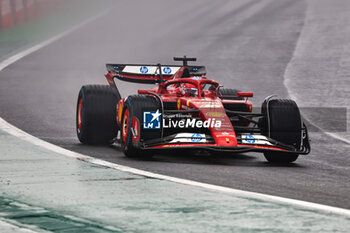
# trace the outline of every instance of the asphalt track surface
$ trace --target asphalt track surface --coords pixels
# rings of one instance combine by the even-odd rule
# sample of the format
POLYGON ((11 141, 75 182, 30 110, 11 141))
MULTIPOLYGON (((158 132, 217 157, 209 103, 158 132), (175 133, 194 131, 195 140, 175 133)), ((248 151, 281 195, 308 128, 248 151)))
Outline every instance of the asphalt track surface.
MULTIPOLYGON (((288 166, 273 166, 267 163, 261 154, 253 153, 226 156, 210 157, 202 155, 181 154, 175 155, 162 154, 149 161, 141 161, 124 157, 118 146, 100 147, 81 145, 76 138, 75 127, 75 111, 77 95, 81 86, 85 84, 104 84, 105 63, 173 63, 171 57, 185 55, 199 57, 199 63, 207 66, 208 77, 218 80, 225 86, 255 92, 255 97, 253 102, 259 106, 263 98, 271 94, 277 94, 283 98, 289 95, 282 81, 285 70, 291 58, 303 26, 307 5, 305 1, 285 0, 274 1, 268 0, 242 0, 232 1, 228 0, 212 1, 208 0, 188 1, 164 1, 160 0, 140 1, 117 1, 110 8, 110 12, 69 35, 13 64, 0 73, 0 116, 12 124, 35 136, 63 147, 112 162, 162 174, 229 187, 320 203, 350 209, 349 165, 348 146, 321 133, 312 133, 312 154, 299 158, 296 163, 288 166)), ((117 82, 123 96, 134 93, 142 86, 129 83, 117 82)), ((300 92, 308 91, 301 88, 300 92)))

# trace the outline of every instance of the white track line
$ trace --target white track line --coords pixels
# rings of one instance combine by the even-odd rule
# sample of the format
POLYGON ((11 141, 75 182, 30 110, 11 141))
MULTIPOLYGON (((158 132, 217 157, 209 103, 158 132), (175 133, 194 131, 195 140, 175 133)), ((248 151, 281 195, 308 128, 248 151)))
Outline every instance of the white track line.
POLYGON ((0 129, 14 136, 38 146, 59 154, 74 158, 97 165, 107 167, 121 171, 152 178, 169 181, 185 185, 188 185, 202 188, 231 194, 246 198, 250 198, 295 206, 305 209, 309 209, 329 213, 344 215, 350 217, 350 210, 314 203, 270 195, 246 191, 220 186, 199 182, 163 175, 145 171, 121 165, 98 159, 65 149, 37 138, 19 129, 5 121, 4 119, 0 118, 0 129))
POLYGON ((52 43, 77 30, 82 27, 90 23, 100 17, 108 13, 111 10, 105 10, 99 14, 93 17, 92 17, 85 21, 53 37, 28 49, 21 52, 1 62, 0 63, 0 71, 1 71, 10 65, 16 62, 26 56, 37 51, 42 48, 47 46, 52 43))
MULTIPOLYGON (((308 123, 312 125, 323 133, 333 138, 343 142, 347 144, 350 144, 350 140, 349 140, 334 133, 328 132, 321 127, 316 124, 309 119, 309 118, 302 114, 302 111, 301 113, 303 117, 308 123)), ((290 98, 295 100, 298 98, 288 89, 288 85, 286 83, 286 78, 283 83, 286 89, 290 98)), ((286 66, 288 67, 290 63, 286 66)), ((286 71, 288 69, 287 67, 286 71)), ((284 76, 285 78, 285 75, 284 76)))
MULTIPOLYGON (((350 144, 350 140, 349 140, 334 133, 328 132, 321 127, 317 125, 313 122, 307 117, 304 115, 302 115, 305 120, 310 124, 312 125, 323 133, 333 138, 343 142, 347 144, 350 144)), ((296 99, 293 94, 292 95, 285 84, 285 86, 289 95, 292 99, 296 99)))
MULTIPOLYGON (((298 99, 296 95, 292 93, 287 84, 287 78, 286 80, 287 72, 290 70, 295 57, 297 57, 296 55, 299 44, 302 43, 301 40, 303 33, 305 27, 303 26, 303 27, 300 34, 295 46, 292 56, 286 67, 285 71, 283 75, 284 81, 283 79, 283 84, 286 89, 288 94, 290 98, 296 100, 298 99)), ((310 124, 311 124, 319 130, 325 134, 333 138, 341 141, 347 144, 350 144, 350 140, 349 140, 334 133, 328 132, 321 127, 316 124, 309 119, 309 118, 304 115, 303 114, 304 119, 310 124)), ((307 16, 305 16, 303 24, 304 25, 307 23, 305 21, 307 16)))
MULTIPOLYGON (((324 130, 320 127, 314 124, 315 123, 310 123, 313 124, 316 127, 320 129, 321 131, 327 135, 339 140, 345 143, 350 144, 350 140, 349 140, 338 135, 334 133, 328 132, 324 130)), ((303 118, 307 119, 306 117, 303 118)), ((310 122, 310 120, 308 121, 310 122)))
MULTIPOLYGON (((121 171, 131 173, 137 175, 158 179, 169 181, 185 185, 189 185, 206 189, 232 194, 246 198, 258 199, 278 203, 285 204, 308 209, 341 215, 350 216, 350 210, 330 206, 282 197, 246 191, 220 186, 204 183, 158 174, 137 169, 113 163, 98 159, 65 149, 37 138, 21 130, 7 122, 4 119, 0 118, 0 129, 12 135, 28 142, 32 144, 65 156, 78 159, 90 163, 107 167, 121 171)), ((107 12, 105 12, 80 24, 73 28, 50 39, 41 43, 14 56, 0 63, 0 71, 24 57, 54 42, 63 37, 94 20, 107 12)))

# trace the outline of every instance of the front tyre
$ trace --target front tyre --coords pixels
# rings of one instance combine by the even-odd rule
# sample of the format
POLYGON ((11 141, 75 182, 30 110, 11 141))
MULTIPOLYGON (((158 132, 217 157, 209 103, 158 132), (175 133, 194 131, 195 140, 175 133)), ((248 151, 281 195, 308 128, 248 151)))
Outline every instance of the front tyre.
POLYGON ((120 98, 119 91, 115 88, 105 85, 86 85, 81 88, 79 93, 77 105, 76 118, 76 125, 77 135, 80 141, 84 144, 111 144, 114 138, 117 137, 118 131, 118 127, 116 119, 116 106, 120 98))
MULTIPOLYGON (((302 139, 302 123, 300 114, 299 109, 297 105, 293 100, 285 99, 274 99, 269 101, 265 109, 263 109, 263 113, 265 116, 263 120, 264 124, 264 134, 269 137, 285 144, 290 145, 298 149, 300 148, 302 139)), ((272 163, 291 163, 297 160, 299 154, 293 153, 289 153, 276 151, 270 152, 264 152, 264 155, 267 160, 272 163)))
MULTIPOLYGON (((142 142, 146 141, 151 139, 160 138, 161 134, 161 129, 143 129, 143 123, 144 117, 143 115, 145 111, 152 112, 161 111, 160 103, 153 96, 143 95, 130 95, 125 101, 122 118, 121 125, 121 146, 125 156, 130 157, 136 157, 146 159, 150 158, 154 155, 148 151, 142 150, 142 142)), ((158 119, 161 123, 161 117, 158 119)))

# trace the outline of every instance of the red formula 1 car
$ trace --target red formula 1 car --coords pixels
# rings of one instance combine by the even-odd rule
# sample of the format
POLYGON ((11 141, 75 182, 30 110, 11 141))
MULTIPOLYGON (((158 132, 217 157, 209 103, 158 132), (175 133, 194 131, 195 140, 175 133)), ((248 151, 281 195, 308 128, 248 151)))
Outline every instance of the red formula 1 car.
POLYGON ((263 152, 268 161, 287 163, 295 161, 300 154, 308 154, 310 150, 307 128, 302 121, 298 107, 294 101, 286 99, 278 99, 273 96, 268 97, 262 102, 261 112, 257 113, 253 112, 253 107, 248 98, 253 97, 253 93, 223 88, 216 81, 206 78, 205 66, 189 66, 187 61, 196 61, 195 57, 190 59, 185 57, 173 59, 184 62, 182 66, 170 65, 159 65, 108 64, 106 78, 109 85, 88 85, 81 88, 78 99, 76 121, 78 138, 84 144, 106 144, 115 142, 120 128, 120 138, 122 150, 126 156, 143 157, 150 157, 156 152, 171 150, 205 150, 217 153, 263 152), (138 94, 132 95, 122 98, 115 82, 115 78, 120 80, 141 83, 158 84, 154 88, 147 90, 138 90, 138 94))

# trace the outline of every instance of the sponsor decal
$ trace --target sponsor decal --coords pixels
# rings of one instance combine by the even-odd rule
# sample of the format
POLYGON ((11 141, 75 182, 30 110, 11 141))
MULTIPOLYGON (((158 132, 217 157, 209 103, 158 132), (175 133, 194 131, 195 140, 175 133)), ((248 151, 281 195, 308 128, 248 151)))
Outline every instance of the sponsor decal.
POLYGON ((263 135, 261 135, 255 134, 257 135, 245 134, 247 135, 242 135, 242 143, 245 144, 263 145, 272 145, 269 141, 267 137, 263 135))
POLYGON ((254 144, 255 142, 255 137, 252 135, 247 135, 243 136, 245 140, 246 143, 254 144))
MULTIPOLYGON (((118 71, 125 73, 138 74, 154 74, 152 75, 158 74, 158 66, 150 65, 127 65, 121 70, 118 71)), ((180 68, 181 67, 176 67, 168 66, 166 67, 162 67, 162 72, 165 74, 173 74, 179 70, 180 68)), ((121 69, 120 66, 119 69, 121 69)))
POLYGON ((142 66, 141 68, 140 66, 140 72, 144 74, 148 73, 149 70, 148 69, 146 66, 142 66))
POLYGON ((199 100, 201 101, 196 100, 192 100, 191 102, 197 105, 199 105, 199 108, 222 108, 222 106, 221 102, 217 101, 205 101, 199 100))
POLYGON ((118 109, 118 116, 117 114, 118 118, 118 121, 121 121, 122 117, 123 107, 123 103, 121 102, 119 102, 118 109))
POLYGON ((212 117, 222 117, 226 114, 219 112, 209 112, 208 111, 207 116, 212 117))
POLYGON ((163 69, 163 73, 166 74, 171 74, 172 70, 170 67, 164 67, 163 69))
POLYGON ((144 112, 143 115, 143 128, 146 129, 160 129, 161 127, 161 123, 160 116, 163 114, 161 114, 158 109, 156 112, 152 111, 144 112))
POLYGON ((191 136, 191 141, 194 142, 198 142, 202 141, 205 137, 204 137, 200 134, 196 134, 198 133, 194 134, 191 136))
POLYGON ((230 133, 226 132, 221 132, 221 134, 216 135, 216 137, 220 138, 218 137, 223 137, 227 138, 229 135, 231 139, 232 138, 236 138, 235 137, 233 134, 234 132, 231 133, 231 136, 230 133))
POLYGON ((205 134, 193 133, 180 133, 175 136, 175 138, 169 143, 203 143, 207 142, 205 134))
POLYGON ((200 108, 221 108, 222 107, 221 104, 217 103, 206 103, 201 105, 200 104, 200 108))
POLYGON ((112 67, 114 68, 115 73, 119 73, 120 71, 119 72, 119 67, 117 66, 112 67))
POLYGON ((181 103, 180 99, 178 99, 177 104, 177 109, 180 110, 181 108, 181 103))
POLYGON ((193 77, 192 80, 202 80, 202 77, 196 76, 197 77, 193 77))

